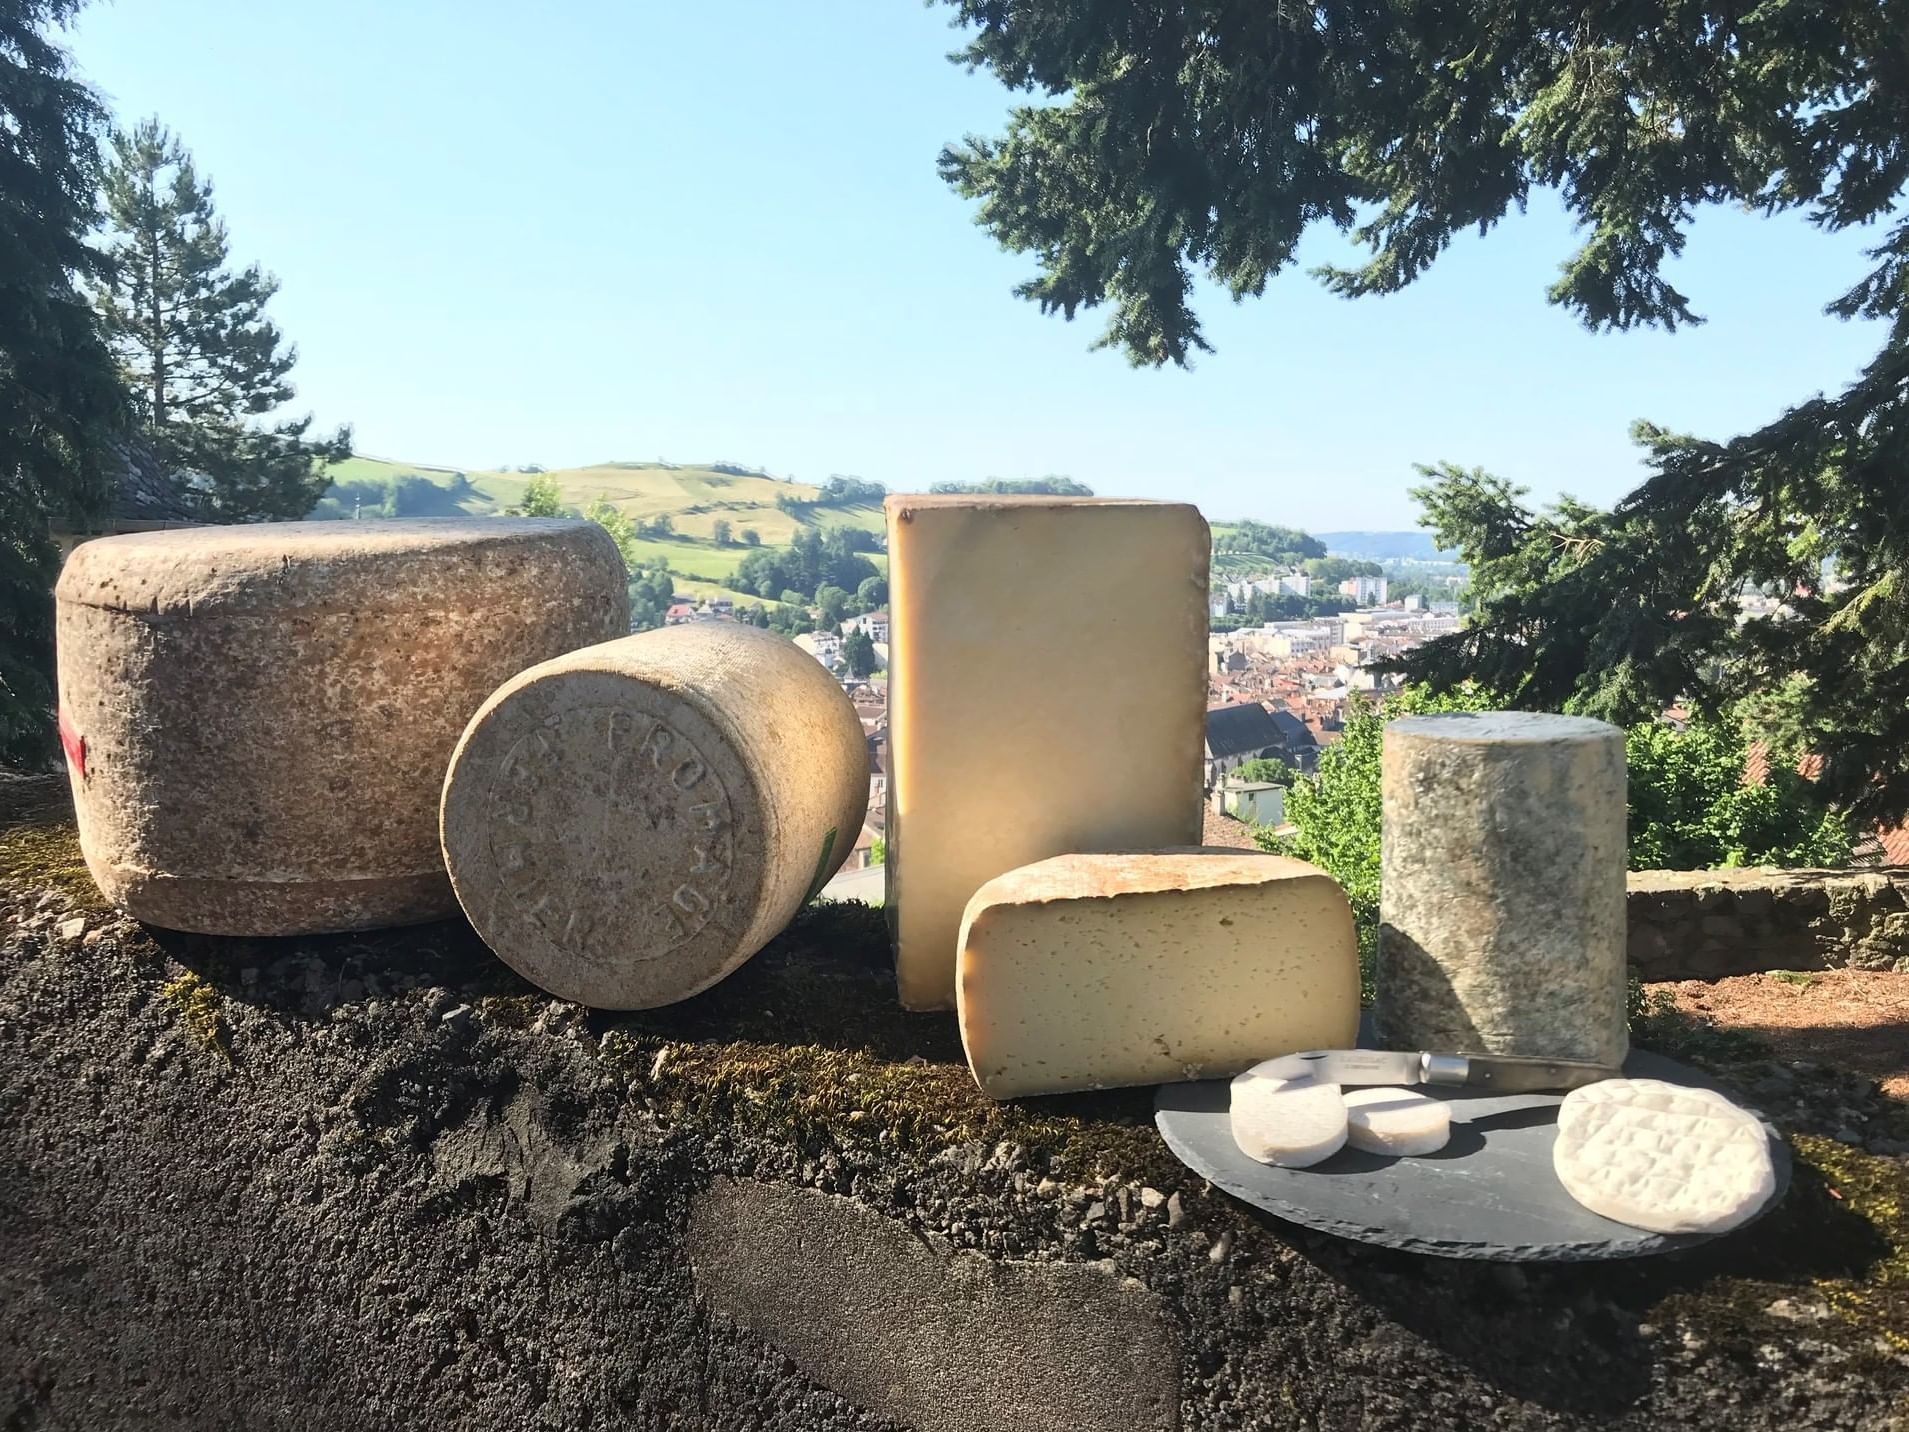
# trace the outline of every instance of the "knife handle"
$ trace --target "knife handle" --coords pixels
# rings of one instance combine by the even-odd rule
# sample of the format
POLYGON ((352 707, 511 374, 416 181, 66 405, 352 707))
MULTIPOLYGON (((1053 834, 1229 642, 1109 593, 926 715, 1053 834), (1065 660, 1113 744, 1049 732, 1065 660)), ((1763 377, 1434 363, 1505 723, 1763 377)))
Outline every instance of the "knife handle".
POLYGON ((1552 1060, 1527 1057, 1478 1055, 1462 1056, 1425 1056, 1425 1081, 1430 1084, 1453 1085, 1505 1093, 1569 1090, 1621 1075, 1616 1067, 1578 1061, 1552 1060))

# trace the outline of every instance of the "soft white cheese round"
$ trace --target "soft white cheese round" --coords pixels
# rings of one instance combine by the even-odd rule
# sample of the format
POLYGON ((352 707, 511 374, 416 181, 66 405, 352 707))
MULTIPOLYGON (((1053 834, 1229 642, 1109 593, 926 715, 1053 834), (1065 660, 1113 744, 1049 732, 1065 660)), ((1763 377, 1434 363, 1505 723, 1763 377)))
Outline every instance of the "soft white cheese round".
POLYGON ((1346 1106, 1339 1085, 1320 1083, 1308 1077, 1282 1078, 1263 1072, 1276 1062, 1268 1061, 1235 1077, 1231 1082, 1230 1123, 1235 1142, 1247 1156, 1260 1162, 1285 1167, 1306 1167, 1330 1157, 1346 1144, 1348 1127, 1346 1106))
POLYGON ((1774 1192, 1775 1180, 1765 1129, 1754 1116, 1718 1093, 1646 1079, 1610 1079, 1572 1091, 1560 1106, 1553 1165, 1565 1189, 1582 1205, 1607 1218, 1660 1233, 1719 1232, 1738 1226, 1757 1212, 1774 1192))
POLYGON ((1343 1096, 1348 1120, 1348 1143, 1356 1149, 1388 1156, 1424 1155, 1438 1151, 1448 1143, 1450 1132, 1450 1109, 1447 1103, 1419 1092, 1402 1088, 1370 1087, 1347 1091, 1343 1096))

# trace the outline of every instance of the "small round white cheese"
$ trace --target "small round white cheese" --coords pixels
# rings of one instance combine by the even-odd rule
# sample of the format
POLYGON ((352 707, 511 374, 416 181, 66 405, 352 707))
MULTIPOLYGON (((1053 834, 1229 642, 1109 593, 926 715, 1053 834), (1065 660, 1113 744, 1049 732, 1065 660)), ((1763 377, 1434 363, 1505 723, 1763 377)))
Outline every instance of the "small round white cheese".
POLYGON ((1387 1156, 1408 1156, 1434 1153, 1445 1146, 1450 1137, 1450 1109, 1448 1103, 1413 1090, 1369 1086, 1345 1092, 1344 1098, 1348 1119, 1348 1142, 1353 1148, 1387 1156))
POLYGON ((1719 1232, 1738 1226, 1758 1211, 1775 1191, 1775 1177, 1765 1130, 1755 1117, 1718 1093, 1647 1079, 1609 1079, 1571 1091, 1560 1106, 1553 1165, 1564 1187, 1580 1204, 1607 1218, 1660 1233, 1719 1232))
POLYGON ((1234 1139, 1244 1154, 1260 1162, 1283 1167, 1305 1167, 1325 1160, 1345 1145, 1348 1131, 1346 1106, 1339 1085, 1319 1083, 1309 1077, 1283 1078, 1264 1072, 1278 1061, 1268 1061, 1235 1077, 1231 1083, 1230 1121, 1234 1139))

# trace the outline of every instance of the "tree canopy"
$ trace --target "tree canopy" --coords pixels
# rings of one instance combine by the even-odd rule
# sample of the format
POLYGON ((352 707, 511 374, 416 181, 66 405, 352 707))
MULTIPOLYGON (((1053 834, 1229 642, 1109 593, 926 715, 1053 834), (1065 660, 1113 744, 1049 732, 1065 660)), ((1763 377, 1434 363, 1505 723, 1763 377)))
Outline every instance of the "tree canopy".
POLYGON ((350 433, 345 429, 322 441, 306 441, 311 417, 260 421, 294 396, 289 376, 297 355, 264 311, 278 283, 256 265, 230 270, 226 229, 214 211, 211 183, 200 176, 184 146, 154 118, 114 135, 104 183, 110 267, 95 302, 122 366, 143 437, 166 468, 193 473, 212 516, 219 520, 304 517, 330 485, 323 464, 350 456, 350 433))
POLYGON ((111 357, 81 284, 101 274, 99 259, 84 243, 97 214, 98 155, 96 135, 105 118, 94 96, 68 73, 67 58, 49 34, 78 8, 76 0, 0 0, 0 763, 37 764, 52 751, 52 586, 59 562, 50 526, 97 514, 109 498, 115 462, 114 441, 124 430, 124 398, 111 357))
MULTIPOLYGON (((1826 229, 1865 223, 1889 212, 1909 173, 1909 85, 1902 80, 1902 16, 1894 5, 1858 0, 1820 6, 1719 4, 1523 6, 1497 0, 1452 7, 1311 0, 1271 6, 1216 0, 1099 5, 1087 0, 948 0, 972 33, 957 59, 1046 100, 1013 107, 1003 134, 948 145, 939 162, 946 181, 980 203, 979 221, 1009 249, 1038 254, 1040 273, 1019 290, 1049 312, 1111 307, 1103 343, 1122 347, 1135 363, 1181 362, 1207 346, 1189 302, 1191 270, 1201 269, 1236 297, 1254 295, 1293 261, 1302 233, 1318 222, 1346 231, 1371 254, 1361 267, 1317 270, 1330 289, 1349 296, 1396 291, 1418 278, 1459 232, 1488 229, 1540 188, 1556 190, 1586 235, 1549 294, 1597 329, 1702 321, 1664 274, 1700 204, 1736 201, 1766 212, 1801 208, 1826 229)), ((1845 300, 1855 309, 1900 310, 1909 228, 1899 221, 1881 244, 1877 269, 1845 300)))
POLYGON ((880 575, 874 565, 856 550, 868 535, 838 527, 823 534, 809 528, 797 530, 788 548, 757 547, 745 555, 730 583, 735 589, 768 598, 791 592, 802 602, 825 587, 841 588, 844 597, 858 590, 866 579, 880 575))
POLYGON ((1366 250, 1364 263, 1314 272, 1346 297, 1397 291, 1417 279, 1461 231, 1486 231, 1541 189, 1556 192, 1584 235, 1548 295, 1596 331, 1701 323, 1696 304, 1665 276, 1700 206, 1731 203, 1765 214, 1798 210, 1826 232, 1879 223, 1870 269, 1848 292, 1824 294, 1830 314, 1881 322, 1882 349, 1844 392, 1811 398, 1753 432, 1722 441, 1636 426, 1653 475, 1608 512, 1569 501, 1535 513, 1508 482, 1453 466, 1436 470, 1424 494, 1430 525, 1478 571, 1474 624, 1413 654, 1402 669, 1442 690, 1476 677, 1502 700, 1637 721, 1682 698, 1715 717, 1744 692, 1804 689, 1828 792, 1850 811, 1887 821, 1909 812, 1909 439, 1909 140, 1903 9, 1887 0, 1794 4, 1411 5, 1398 1, 1245 5, 1216 0, 1101 6, 1085 0, 950 0, 971 37, 957 57, 1038 98, 1013 109, 1001 136, 972 137, 943 151, 940 170, 1005 247, 1036 255, 1039 272, 1018 290, 1050 313, 1109 308, 1103 339, 1138 364, 1182 363, 1208 347, 1190 303, 1192 274, 1202 270, 1236 298, 1261 294, 1314 224, 1338 229, 1366 250), (1746 581, 1783 596, 1782 612, 1737 626, 1739 598, 1746 581))

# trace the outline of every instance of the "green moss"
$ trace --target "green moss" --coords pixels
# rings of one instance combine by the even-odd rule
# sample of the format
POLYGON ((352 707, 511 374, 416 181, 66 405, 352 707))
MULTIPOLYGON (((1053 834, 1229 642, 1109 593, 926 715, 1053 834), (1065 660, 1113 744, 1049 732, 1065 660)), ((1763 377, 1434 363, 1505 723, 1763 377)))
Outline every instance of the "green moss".
POLYGON ((11 891, 54 890, 82 909, 107 908, 85 865, 69 810, 0 817, 0 887, 11 891))
POLYGON ((160 992, 162 998, 175 1009, 201 1049, 218 1054, 229 1066, 233 1062, 229 1044, 230 1030, 224 1015, 222 1001, 217 989, 196 972, 189 971, 165 984, 160 992))
POLYGON ((1878 1245, 1877 1256, 1861 1278, 1819 1279, 1816 1286, 1829 1305, 1847 1320, 1882 1337, 1900 1352, 1909 1353, 1909 1172, 1901 1163, 1872 1156, 1831 1139, 1800 1135, 1793 1140, 1797 1153, 1822 1175, 1827 1194, 1872 1228, 1878 1245))
POLYGON ((1186 1176, 1152 1129, 1151 1090, 1125 1090, 997 1104, 980 1093, 966 1066, 952 1015, 902 1012, 896 998, 883 911, 852 902, 825 902, 807 908, 781 940, 711 991, 676 1006, 602 1021, 602 1055, 637 1086, 690 1118, 787 1136, 807 1149, 869 1144, 922 1154, 972 1140, 1020 1144, 1034 1165, 1053 1164, 1074 1180, 1102 1171, 1177 1182, 1186 1176))
POLYGON ((1059 1097, 1008 1105, 982 1096, 964 1064, 885 1061, 866 1052, 746 1041, 688 1043, 618 1031, 607 1035, 600 1048, 613 1067, 684 1116, 785 1136, 805 1149, 871 1144, 922 1155, 965 1141, 1018 1144, 1034 1167, 1051 1166, 1078 1180, 1104 1173, 1156 1182, 1178 1183, 1185 1172, 1166 1151, 1150 1122, 1151 1091, 1059 1097))
POLYGON ((1801 1135, 1791 1139, 1796 1162, 1791 1190, 1782 1203, 1756 1225, 1644 1273, 1662 1284, 1651 1318, 1673 1317, 1703 1339, 1751 1348, 1804 1326, 1817 1338, 1842 1332, 1858 1358, 1888 1358, 1882 1347, 1909 1352, 1909 1176, 1901 1166, 1825 1138, 1801 1135), (1794 1319, 1815 1317, 1822 1308, 1828 1321, 1799 1323, 1794 1319), (1770 1309, 1789 1303, 1788 1317, 1770 1309))

